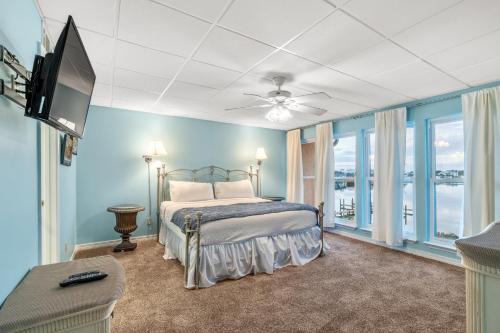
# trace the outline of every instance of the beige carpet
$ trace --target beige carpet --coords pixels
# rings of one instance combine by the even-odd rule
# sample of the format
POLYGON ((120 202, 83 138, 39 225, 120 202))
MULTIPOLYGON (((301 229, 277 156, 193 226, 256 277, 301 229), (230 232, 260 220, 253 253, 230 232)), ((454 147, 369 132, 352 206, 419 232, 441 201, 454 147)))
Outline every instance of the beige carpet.
POLYGON ((461 268, 432 261, 373 245, 330 234, 326 237, 333 248, 329 254, 302 267, 288 267, 277 271, 272 275, 249 276, 235 281, 224 281, 211 288, 196 290, 183 289, 183 268, 175 261, 162 260, 163 247, 152 240, 141 240, 134 252, 114 254, 107 248, 79 251, 77 258, 112 254, 124 265, 127 276, 127 290, 125 295, 117 304, 112 322, 112 332, 386 332, 465 332, 465 282, 464 272, 461 268))

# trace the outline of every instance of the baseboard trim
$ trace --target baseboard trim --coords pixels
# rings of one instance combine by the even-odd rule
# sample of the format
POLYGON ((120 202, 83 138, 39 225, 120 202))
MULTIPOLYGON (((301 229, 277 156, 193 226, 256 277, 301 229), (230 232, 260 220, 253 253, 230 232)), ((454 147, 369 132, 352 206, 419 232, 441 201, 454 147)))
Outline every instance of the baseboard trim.
MULTIPOLYGON (((114 239, 112 240, 102 241, 89 243, 79 244, 75 245, 75 248, 72 256, 72 260, 77 251, 82 250, 93 249, 103 247, 107 247, 116 245, 120 243, 122 239, 114 239)), ((156 238, 158 234, 152 234, 150 235, 134 236, 129 239, 133 240, 138 240, 143 239, 156 238)))
POLYGON ((344 231, 336 229, 330 229, 325 232, 336 234, 368 243, 379 246, 406 253, 437 261, 463 268, 462 262, 458 259, 457 260, 427 252, 416 249, 403 248, 397 247, 393 247, 383 243, 378 242, 372 239, 357 235, 344 231))

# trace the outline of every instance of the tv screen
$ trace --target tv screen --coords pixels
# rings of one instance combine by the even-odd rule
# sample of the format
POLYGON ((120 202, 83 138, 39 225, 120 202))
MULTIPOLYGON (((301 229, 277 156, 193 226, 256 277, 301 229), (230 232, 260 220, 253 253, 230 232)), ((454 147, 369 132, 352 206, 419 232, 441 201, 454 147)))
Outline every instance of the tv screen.
POLYGON ((81 138, 83 134, 89 106, 96 77, 74 21, 70 16, 58 40, 53 53, 44 57, 37 56, 33 67, 31 85, 27 90, 27 98, 26 115, 39 119, 73 136, 81 138))

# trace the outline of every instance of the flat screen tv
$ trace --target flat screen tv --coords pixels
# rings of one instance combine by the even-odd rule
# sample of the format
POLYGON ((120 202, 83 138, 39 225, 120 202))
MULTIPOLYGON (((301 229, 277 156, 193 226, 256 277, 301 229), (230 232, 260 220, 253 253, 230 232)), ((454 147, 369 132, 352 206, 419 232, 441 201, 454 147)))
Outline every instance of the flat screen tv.
POLYGON ((72 136, 82 138, 90 102, 96 77, 74 21, 70 15, 66 24, 58 40, 53 53, 47 53, 45 57, 39 56, 35 57, 32 73, 32 77, 26 91, 27 102, 25 112, 26 116, 38 119, 72 136))

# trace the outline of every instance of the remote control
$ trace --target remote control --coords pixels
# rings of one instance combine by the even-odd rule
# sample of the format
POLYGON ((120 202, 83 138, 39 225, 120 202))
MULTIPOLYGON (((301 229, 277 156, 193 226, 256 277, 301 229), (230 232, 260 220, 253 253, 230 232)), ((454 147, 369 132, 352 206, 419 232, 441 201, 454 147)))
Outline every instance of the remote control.
POLYGON ((79 277, 84 275, 93 274, 99 273, 99 271, 86 271, 88 272, 83 272, 74 274, 69 276, 68 279, 79 277))
POLYGON ((105 278, 109 275, 107 274, 102 272, 96 271, 91 271, 93 272, 88 272, 76 274, 73 277, 72 275, 58 284, 62 287, 66 287, 72 285, 90 282, 100 280, 105 278))

